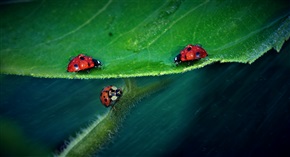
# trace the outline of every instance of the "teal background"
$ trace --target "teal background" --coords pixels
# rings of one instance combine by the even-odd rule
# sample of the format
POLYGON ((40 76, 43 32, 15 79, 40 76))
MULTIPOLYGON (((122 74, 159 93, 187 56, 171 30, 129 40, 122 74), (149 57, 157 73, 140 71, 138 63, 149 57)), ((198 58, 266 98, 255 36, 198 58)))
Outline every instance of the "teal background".
MULTIPOLYGON (((283 47, 280 53, 272 50, 252 64, 224 63, 217 63, 187 73, 157 77, 146 77, 136 78, 137 83, 141 85, 169 78, 174 80, 169 86, 143 99, 131 110, 122 126, 111 142, 105 145, 104 149, 96 154, 100 156, 259 156, 281 156, 290 155, 289 147, 290 143, 290 66, 289 57, 290 45, 288 40, 283 47)), ((8 75, 1 75, 0 105, 1 127, 0 137, 1 155, 12 156, 18 156, 35 154, 40 155, 51 155, 63 149, 65 143, 93 121, 108 111, 99 101, 99 92, 104 86, 112 84, 123 87, 123 79, 86 80, 48 79, 8 75), (18 155, 15 150, 22 150, 18 155)))

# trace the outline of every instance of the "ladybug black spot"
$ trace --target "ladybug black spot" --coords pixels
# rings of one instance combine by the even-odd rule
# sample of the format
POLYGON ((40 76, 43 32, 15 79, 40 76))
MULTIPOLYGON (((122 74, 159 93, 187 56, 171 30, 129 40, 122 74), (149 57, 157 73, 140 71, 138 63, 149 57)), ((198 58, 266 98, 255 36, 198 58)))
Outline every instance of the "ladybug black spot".
POLYGON ((200 52, 196 52, 196 57, 200 57, 200 52))
POLYGON ((191 47, 189 47, 188 46, 187 51, 190 51, 191 49, 191 47))
POLYGON ((105 99, 103 100, 106 102, 109 100, 105 99))
POLYGON ((78 68, 78 65, 76 64, 73 65, 75 66, 73 67, 78 68))
POLYGON ((85 60, 85 59, 82 55, 80 58, 81 60, 85 60))

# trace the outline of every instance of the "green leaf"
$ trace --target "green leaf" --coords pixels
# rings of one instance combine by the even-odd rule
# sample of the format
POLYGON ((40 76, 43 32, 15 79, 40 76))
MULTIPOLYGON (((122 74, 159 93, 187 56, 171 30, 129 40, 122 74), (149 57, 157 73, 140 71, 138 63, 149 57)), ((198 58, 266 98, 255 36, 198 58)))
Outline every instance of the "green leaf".
POLYGON ((150 76, 185 72, 197 68, 216 62, 232 62, 251 63, 273 47, 279 51, 282 45, 290 36, 290 4, 286 1, 241 0, 235 1, 222 1, 214 0, 200 1, 178 0, 159 1, 147 0, 138 1, 126 0, 96 0, 72 1, 65 0, 61 1, 5 1, 0 5, 1 21, 1 41, 0 58, 1 74, 11 74, 53 78, 110 78, 144 76, 150 76), (188 44, 201 44, 207 51, 209 55, 206 59, 201 59, 191 66, 180 66, 176 67, 173 63, 173 58, 188 44), (70 57, 78 55, 80 53, 84 53, 103 62, 103 69, 95 69, 88 73, 69 73, 65 71, 70 57))

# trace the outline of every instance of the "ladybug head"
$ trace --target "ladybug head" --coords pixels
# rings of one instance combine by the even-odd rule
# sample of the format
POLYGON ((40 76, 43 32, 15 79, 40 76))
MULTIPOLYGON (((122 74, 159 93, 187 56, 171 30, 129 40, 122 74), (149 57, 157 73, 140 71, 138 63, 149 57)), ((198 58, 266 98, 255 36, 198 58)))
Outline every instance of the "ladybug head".
POLYGON ((94 67, 98 67, 98 68, 102 66, 102 64, 99 60, 93 59, 92 60, 94 63, 94 67))
POLYGON ((181 54, 178 54, 174 59, 174 62, 177 66, 181 61, 181 54))

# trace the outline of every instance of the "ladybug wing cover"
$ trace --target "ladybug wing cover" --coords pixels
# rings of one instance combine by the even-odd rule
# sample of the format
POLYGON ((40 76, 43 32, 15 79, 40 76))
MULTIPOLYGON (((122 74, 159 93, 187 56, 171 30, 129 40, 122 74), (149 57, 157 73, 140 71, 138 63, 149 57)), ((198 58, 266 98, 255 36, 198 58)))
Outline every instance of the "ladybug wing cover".
POLYGON ((67 71, 72 72, 80 71, 79 70, 79 59, 76 57, 72 59, 69 63, 67 69, 67 71))
POLYGON ((111 102, 109 96, 108 97, 108 92, 104 91, 102 91, 100 98, 101 102, 104 106, 109 107, 111 102))
POLYGON ((207 53, 203 48, 200 48, 200 57, 202 58, 204 58, 209 55, 207 53))
POLYGON ((92 57, 87 57, 86 55, 85 60, 87 63, 87 68, 93 68, 95 66, 95 62, 94 64, 92 57))

